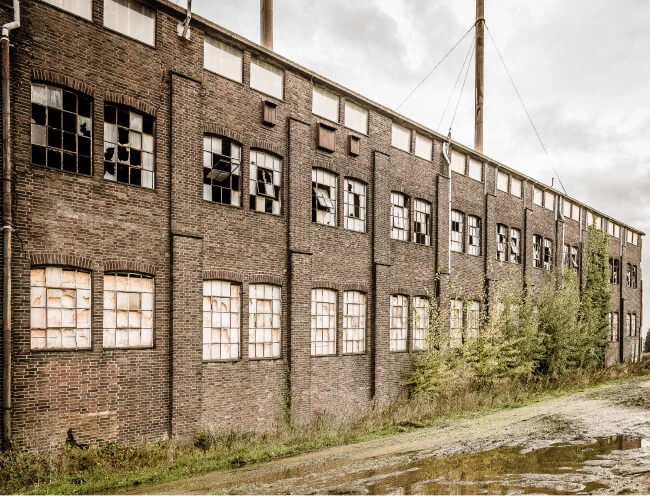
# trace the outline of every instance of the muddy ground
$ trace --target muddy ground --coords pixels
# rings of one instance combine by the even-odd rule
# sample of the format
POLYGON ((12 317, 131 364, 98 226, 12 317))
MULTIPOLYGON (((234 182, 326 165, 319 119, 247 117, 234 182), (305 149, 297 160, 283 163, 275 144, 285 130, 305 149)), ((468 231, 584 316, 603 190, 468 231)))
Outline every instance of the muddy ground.
MULTIPOLYGON (((195 478, 139 489, 147 493, 188 494, 227 493, 308 494, 319 493, 341 494, 442 492, 467 493, 475 492, 556 493, 650 494, 650 380, 645 378, 600 387, 523 407, 485 414, 452 422, 448 424, 352 445, 337 447, 259 465, 213 473, 195 478), (501 478, 497 486, 453 486, 444 490, 439 486, 412 482, 418 477, 422 480, 426 463, 451 461, 451 466, 458 465, 471 479, 472 465, 486 464, 478 461, 486 453, 492 453, 490 461, 504 458, 500 451, 537 453, 548 452, 545 448, 559 444, 584 445, 606 438, 634 439, 634 449, 615 449, 592 460, 545 475, 525 474, 524 490, 521 480, 508 486, 512 476, 501 473, 489 474, 493 479, 501 478)), ((444 479, 448 474, 435 473, 428 481, 444 479)))

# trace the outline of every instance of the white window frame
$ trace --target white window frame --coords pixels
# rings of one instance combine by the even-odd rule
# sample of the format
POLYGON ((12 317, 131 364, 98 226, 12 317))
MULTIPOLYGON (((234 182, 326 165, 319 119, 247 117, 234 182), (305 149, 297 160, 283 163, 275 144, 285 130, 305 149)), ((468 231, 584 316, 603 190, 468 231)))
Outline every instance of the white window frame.
POLYGON ((414 199, 413 204, 413 242, 420 245, 431 246, 431 214, 432 206, 430 202, 419 199, 414 199))
POLYGON ((150 276, 136 273, 124 272, 110 272, 104 274, 103 348, 153 348, 154 310, 154 278, 150 276))
POLYGON ((312 112, 313 114, 324 118, 332 122, 337 123, 339 122, 339 106, 340 100, 338 95, 323 88, 318 86, 314 86, 312 92, 312 112))
POLYGON ((473 215, 467 215, 467 253, 476 256, 481 256, 481 218, 473 215))
POLYGON ((497 223, 496 228, 496 260, 503 262, 507 261, 508 255, 509 250, 507 249, 508 239, 508 228, 505 224, 497 223))
POLYGON ((43 0, 44 2, 88 20, 92 20, 92 0, 43 0))
POLYGON ((250 209, 254 211, 269 213, 280 216, 281 210, 282 174, 282 159, 274 154, 258 149, 250 149, 250 176, 249 181, 250 203, 250 209))
POLYGON ((428 343, 429 321, 429 307, 430 303, 429 298, 421 296, 413 296, 413 323, 412 350, 423 350, 427 348, 428 343))
POLYGON ((155 46, 156 16, 156 11, 146 6, 135 0, 104 0, 104 26, 107 28, 151 46, 155 46), (141 24, 147 21, 147 25, 137 26, 138 20, 141 24), (147 28, 144 32, 138 28, 147 28), (152 21, 150 27, 149 24, 148 20, 152 21))
POLYGON ((403 193, 395 192, 391 192, 391 238, 403 241, 408 241, 409 237, 409 197, 403 193))
POLYGON ((344 124, 346 128, 353 130, 365 135, 368 135, 368 118, 369 116, 368 111, 360 106, 346 100, 344 107, 344 124))
POLYGON ((336 355, 337 316, 337 292, 333 290, 321 288, 316 288, 311 290, 311 356, 336 355))
POLYGON ((280 357, 281 351, 281 286, 266 284, 249 284, 249 336, 248 357, 253 359, 274 358, 280 357))
POLYGON ((520 264, 521 262, 521 231, 517 228, 510 228, 509 251, 510 255, 509 259, 511 263, 520 264))
POLYGON ((203 285, 203 360, 235 360, 240 358, 241 293, 241 285, 233 282, 222 280, 204 280, 203 285))
POLYGON ((343 296, 343 354, 360 354, 365 352, 366 346, 366 325, 367 303, 367 294, 357 291, 344 291, 343 296))
POLYGON ((410 154, 411 136, 411 130, 405 127, 399 125, 395 123, 392 123, 391 145, 394 147, 404 151, 410 154))
POLYGON ((390 320, 389 343, 389 351, 396 352, 407 351, 408 321, 408 297, 404 295, 391 295, 390 300, 390 320))
POLYGON ((433 140, 420 134, 416 133, 415 140, 415 155, 426 160, 430 161, 432 160, 433 144, 433 140))
POLYGON ((204 40, 204 69, 222 76, 228 79, 241 83, 243 71, 243 52, 240 50, 211 37, 206 36, 204 40))
POLYGON ((279 100, 283 100, 284 92, 284 70, 262 60, 256 59, 251 59, 250 64, 250 87, 255 90, 275 98, 279 100))
POLYGON ((64 349, 73 350, 88 349, 92 348, 91 337, 91 304, 92 284, 90 271, 56 266, 32 267, 30 274, 30 338, 32 350, 57 350, 64 349))
POLYGON ((450 299, 450 319, 449 344, 452 348, 461 346, 463 342, 462 332, 463 328, 463 301, 456 299, 450 299))
POLYGON ((469 340, 475 340, 479 337, 480 323, 480 302, 472 300, 466 303, 467 313, 467 323, 466 338, 469 342, 469 340))
POLYGON ((312 168, 312 222, 324 225, 333 226, 337 226, 338 201, 338 176, 324 169, 312 168))
POLYGON ((344 225, 345 229, 365 233, 366 229, 367 203, 367 185, 360 181, 350 178, 344 178, 344 225))
POLYGON ((451 210, 450 235, 450 247, 451 251, 462 253, 463 252, 464 234, 464 213, 458 210, 451 210))

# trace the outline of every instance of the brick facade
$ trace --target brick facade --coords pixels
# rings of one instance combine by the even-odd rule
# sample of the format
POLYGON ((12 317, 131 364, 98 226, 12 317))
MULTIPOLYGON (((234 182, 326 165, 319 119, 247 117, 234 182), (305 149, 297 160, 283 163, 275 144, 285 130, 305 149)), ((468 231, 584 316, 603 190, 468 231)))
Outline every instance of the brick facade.
MULTIPOLYGON (((14 181, 12 428, 17 444, 30 449, 62 444, 70 430, 79 444, 151 441, 171 437, 185 439, 201 428, 270 430, 290 413, 295 421, 308 422, 315 416, 339 419, 354 418, 374 405, 385 405, 400 394, 413 356, 413 297, 439 293, 444 309, 455 295, 445 289, 451 281, 458 293, 488 305, 500 281, 542 283, 545 270, 533 266, 533 234, 553 241, 553 263, 561 263, 563 243, 585 248, 588 207, 572 199, 563 199, 581 207, 579 221, 561 216, 562 195, 553 190, 555 205, 549 209, 534 203, 534 189, 548 188, 458 143, 450 148, 481 164, 481 181, 451 170, 443 154, 445 138, 200 17, 193 17, 190 41, 179 37, 176 30, 184 12, 168 1, 142 0, 155 11, 155 47, 103 27, 104 1, 94 0, 90 21, 40 1, 22 0, 22 26, 11 33, 12 132, 14 181), (41 83, 74 91, 92 98, 92 171, 89 176, 33 165, 30 87, 41 83), (30 269, 50 266, 83 269, 91 274, 91 345, 84 349, 33 349, 31 342, 30 269), (115 104, 154 118, 154 188, 104 180, 104 104, 115 104), (105 348, 103 341, 105 296, 104 275, 137 273, 154 279, 153 346, 105 348), (209 280, 229 281, 239 287, 239 356, 225 360, 205 359, 202 353, 203 284, 209 280), (226 138, 241 146, 239 207, 203 200, 203 135, 226 138), (249 293, 252 284, 280 287, 280 355, 263 358, 249 356, 251 318, 249 293), (251 154, 259 150, 282 160, 279 215, 253 210, 249 201, 251 154), (311 289, 336 290, 336 353, 325 356, 311 355, 311 289), (325 170, 337 177, 336 227, 311 222, 312 169, 325 170), (365 350, 361 353, 344 353, 344 291, 359 291, 366 295, 365 350), (242 52, 242 81, 237 82, 204 69, 204 39, 208 35, 242 52), (450 208, 481 219, 480 254, 450 252, 450 208), (366 184, 366 232, 344 229, 345 178, 366 184), (262 60, 284 70, 282 100, 251 89, 251 59, 262 60), (406 351, 390 351, 390 296, 405 295, 408 302, 408 334, 406 351), (495 256, 497 223, 521 231, 521 263, 498 262, 495 256), (409 241, 391 239, 391 191, 407 195, 410 207, 409 241), (412 152, 417 135, 434 140, 430 160, 391 146, 392 121, 410 130, 412 152), (431 204, 430 247, 412 241, 412 205, 417 198, 431 204), (312 114, 312 89, 316 83, 339 97, 338 123, 312 114), (368 134, 345 128, 344 103, 351 102, 368 111, 368 134), (520 196, 497 188, 498 170, 523 182, 520 196), (317 146, 319 124, 334 130, 334 152, 317 146), (267 103, 276 110, 275 123, 263 120, 267 103), (359 144, 358 153, 351 149, 351 139, 359 144)), ((630 360, 639 341, 641 314, 641 233, 618 222, 620 234, 610 238, 612 256, 620 261, 620 284, 613 285, 612 312, 619 312, 619 340, 611 343, 608 362, 630 360), (626 287, 625 268, 629 262, 638 269, 638 288, 626 287), (626 313, 636 314, 636 336, 624 329, 626 313), (636 245, 626 242, 627 231, 636 233, 636 245)), ((9 19, 12 11, 0 6, 1 19, 9 19)))

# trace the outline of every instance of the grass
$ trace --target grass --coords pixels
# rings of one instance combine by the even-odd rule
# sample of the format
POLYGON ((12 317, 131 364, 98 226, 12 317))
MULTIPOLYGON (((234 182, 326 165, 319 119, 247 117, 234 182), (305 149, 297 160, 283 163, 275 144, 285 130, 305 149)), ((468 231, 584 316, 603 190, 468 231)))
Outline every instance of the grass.
POLYGON ((206 431, 197 434, 191 443, 183 444, 167 441, 141 446, 125 446, 113 443, 99 448, 83 449, 71 446, 53 447, 48 451, 36 453, 11 450, 0 453, 0 492, 5 493, 73 494, 112 493, 128 490, 138 486, 177 480, 207 473, 299 454, 327 447, 363 441, 397 433, 444 424, 461 417, 475 416, 491 411, 513 408, 609 382, 650 375, 650 359, 641 363, 628 366, 617 366, 604 370, 578 372, 552 381, 546 379, 522 385, 506 381, 493 383, 488 387, 468 387, 432 401, 421 398, 401 399, 380 412, 374 411, 360 419, 340 425, 321 419, 308 426, 282 426, 272 433, 249 433, 206 431))

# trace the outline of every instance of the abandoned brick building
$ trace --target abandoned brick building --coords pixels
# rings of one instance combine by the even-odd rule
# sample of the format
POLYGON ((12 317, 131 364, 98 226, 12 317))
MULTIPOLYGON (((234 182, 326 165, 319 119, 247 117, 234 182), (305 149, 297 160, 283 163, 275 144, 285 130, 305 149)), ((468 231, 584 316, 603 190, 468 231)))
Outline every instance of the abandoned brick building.
MULTIPOLYGON (((183 438, 205 426, 267 430, 290 412, 299 421, 319 415, 354 416, 374 403, 384 404, 399 394, 414 353, 425 345, 428 296, 438 290, 442 307, 449 310, 451 344, 472 333, 500 280, 541 283, 549 269, 562 264, 582 277, 587 225, 596 224, 610 236, 612 284, 610 363, 637 357, 641 312, 641 232, 465 146, 456 143, 207 20, 195 16, 184 34, 185 11, 167 0, 21 0, 20 26, 11 30, 9 121, 11 208, 11 268, 3 363, 3 425, 17 445, 36 448, 62 444, 70 428, 78 443, 151 441, 171 436, 183 438), (450 280, 463 291, 462 300, 444 290, 450 280)), ((3 24, 15 18, 11 2, 0 2, 3 24)))

